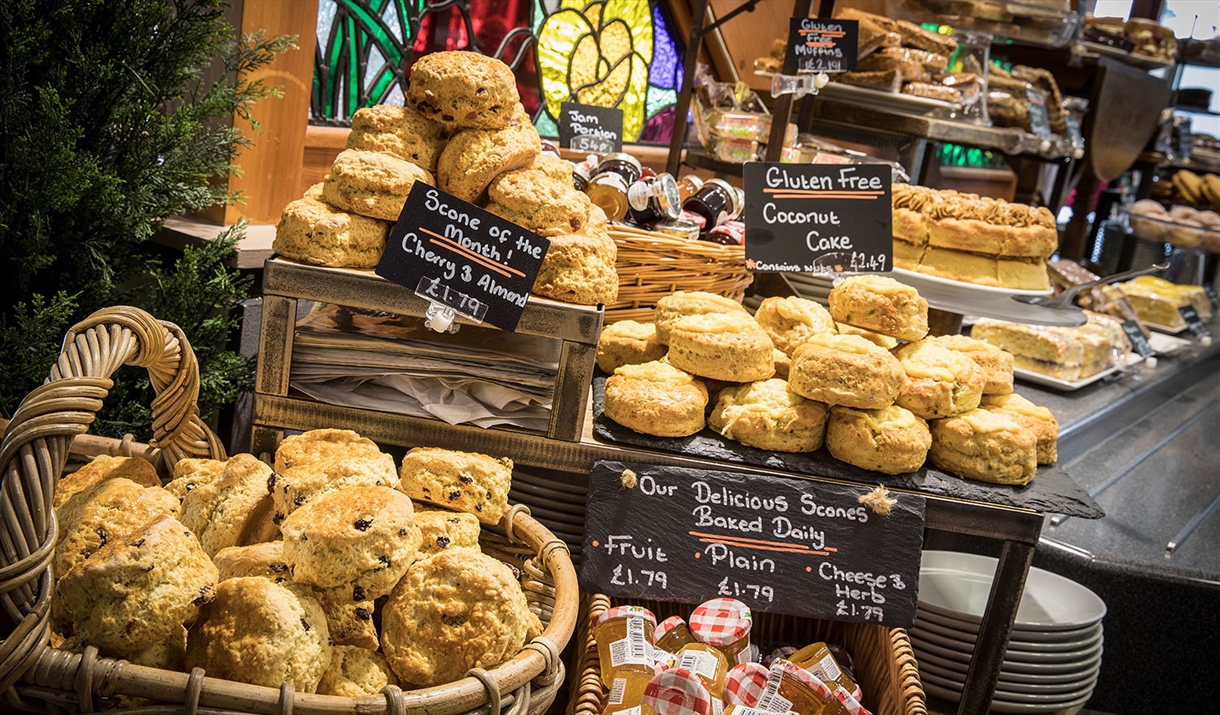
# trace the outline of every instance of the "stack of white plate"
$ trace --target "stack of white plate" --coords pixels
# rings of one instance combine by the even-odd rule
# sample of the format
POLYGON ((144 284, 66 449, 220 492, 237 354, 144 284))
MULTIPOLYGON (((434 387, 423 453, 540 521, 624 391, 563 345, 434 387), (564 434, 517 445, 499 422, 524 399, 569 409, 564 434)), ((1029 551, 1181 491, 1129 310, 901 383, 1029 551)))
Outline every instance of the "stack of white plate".
MULTIPOLYGON (((1092 694, 1101 666, 1105 604, 1096 594, 1074 581, 1038 568, 1030 569, 990 710, 999 713, 1047 713, 1079 710, 1092 694)), ((955 702, 959 701, 998 560, 993 558, 956 552, 924 551, 922 560, 916 622, 909 632, 926 693, 955 702)))

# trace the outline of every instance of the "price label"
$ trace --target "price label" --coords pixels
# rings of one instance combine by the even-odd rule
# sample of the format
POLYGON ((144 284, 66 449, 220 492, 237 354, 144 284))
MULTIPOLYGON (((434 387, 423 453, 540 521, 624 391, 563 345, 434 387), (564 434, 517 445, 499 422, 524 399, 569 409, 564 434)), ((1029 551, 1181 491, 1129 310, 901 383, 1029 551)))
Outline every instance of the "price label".
POLYGON ((746 268, 755 272, 790 271, 829 274, 848 272, 887 272, 893 266, 892 217, 890 208, 891 170, 888 165, 804 165, 769 163, 747 163, 744 168, 746 247, 746 268))
POLYGON ((1141 357, 1145 358, 1155 354, 1154 350, 1149 343, 1146 337, 1138 324, 1135 320, 1126 320, 1121 325, 1134 351, 1141 357))
POLYGON ((565 101, 561 106, 559 129, 560 146, 582 152, 601 154, 615 153, 622 151, 623 113, 621 109, 584 105, 565 101))
POLYGON ((1209 331, 1207 327, 1200 318, 1193 306, 1181 306, 1179 310, 1180 315, 1186 323, 1188 328, 1198 339, 1210 335, 1209 331))
POLYGON ((1220 309, 1220 295, 1218 295, 1216 289, 1211 285, 1210 284, 1202 286, 1202 287, 1210 302, 1214 310, 1220 309))
POLYGON ((1178 159, 1182 161, 1189 161, 1193 155, 1193 136, 1190 123, 1182 120, 1177 126, 1177 131, 1178 145, 1177 149, 1178 159))
POLYGON ((408 197, 398 220, 392 229, 376 273, 429 299, 448 306, 477 322, 485 322, 508 331, 515 331, 550 241, 433 187, 417 184, 408 197))
POLYGON ((1032 132, 1041 139, 1053 139, 1045 97, 1041 91, 1033 88, 1027 88, 1026 92, 1029 106, 1029 114, 1032 132))
POLYGON ((791 18, 787 52, 785 60, 785 74, 793 74, 813 72, 838 72, 853 71, 857 68, 858 56, 858 21, 811 18, 791 18))
POLYGON ((734 597, 757 611, 905 627, 914 621, 925 506, 922 495, 891 493, 898 503, 883 517, 858 501, 871 487, 822 483, 804 479, 613 462, 597 462, 591 474, 580 571, 582 589, 628 598, 698 603, 717 597, 734 597), (625 469, 636 474, 636 487, 625 489, 621 480, 625 469))
POLYGON ((1079 147, 1083 147, 1084 143, 1079 121, 1077 117, 1069 112, 1065 112, 1065 117, 1064 117, 1066 129, 1070 140, 1073 146, 1079 147))

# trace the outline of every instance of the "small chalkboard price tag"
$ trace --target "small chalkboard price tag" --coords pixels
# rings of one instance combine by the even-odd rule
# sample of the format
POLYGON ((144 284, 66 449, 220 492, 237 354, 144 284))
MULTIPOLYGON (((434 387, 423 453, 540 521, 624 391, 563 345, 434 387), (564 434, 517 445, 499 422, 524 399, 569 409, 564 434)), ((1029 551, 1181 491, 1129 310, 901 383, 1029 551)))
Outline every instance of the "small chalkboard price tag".
POLYGON ((1134 320, 1126 320, 1121 325, 1133 349, 1140 357, 1145 358, 1149 357, 1155 354, 1155 350, 1152 348, 1137 322, 1134 320))
POLYGON ((631 599, 650 599, 697 604, 716 597, 733 597, 758 611, 907 628, 915 618, 926 501, 921 495, 890 493, 896 501, 888 515, 880 515, 858 501, 871 488, 765 475, 598 461, 591 474, 580 568, 581 589, 631 599), (623 477, 630 470, 636 485, 626 489, 623 477))
POLYGON ((377 275, 404 286, 435 302, 444 304, 478 322, 485 322, 508 331, 515 331, 550 241, 433 187, 417 184, 408 197, 398 220, 391 230, 386 249, 376 270, 377 275))
POLYGON ((853 71, 857 68, 858 56, 858 21, 811 18, 791 18, 787 52, 785 60, 785 75, 812 72, 840 72, 853 71))
POLYGON ((564 102, 561 106, 559 129, 560 146, 576 151, 600 154, 616 153, 622 151, 623 113, 621 109, 586 105, 569 102, 564 102))
POLYGON ((1209 331, 1207 327, 1202 321, 1193 306, 1183 306, 1178 308, 1180 315, 1186 323, 1188 328, 1198 339, 1210 335, 1209 331))
POLYGON ((1214 310, 1220 309, 1220 295, 1218 295, 1216 289, 1211 285, 1210 284, 1202 286, 1202 287, 1214 310))
POLYGON ((1178 132, 1177 135, 1178 143, 1177 152, 1179 160, 1189 160, 1193 155, 1193 136, 1190 124, 1184 121, 1177 125, 1178 132))
POLYGON ((1081 132, 1080 124, 1078 118, 1072 114, 1066 112, 1064 117, 1066 129, 1070 140, 1074 146, 1083 146, 1084 141, 1081 132))
POLYGON ((773 163, 747 163, 744 167, 746 268, 754 272, 792 271, 824 274, 890 271, 892 266, 891 168, 887 165, 820 165, 773 163))
POLYGON ((1032 133, 1041 139, 1052 139, 1053 135, 1050 125, 1045 96, 1038 89, 1027 88, 1026 92, 1027 96, 1032 133))

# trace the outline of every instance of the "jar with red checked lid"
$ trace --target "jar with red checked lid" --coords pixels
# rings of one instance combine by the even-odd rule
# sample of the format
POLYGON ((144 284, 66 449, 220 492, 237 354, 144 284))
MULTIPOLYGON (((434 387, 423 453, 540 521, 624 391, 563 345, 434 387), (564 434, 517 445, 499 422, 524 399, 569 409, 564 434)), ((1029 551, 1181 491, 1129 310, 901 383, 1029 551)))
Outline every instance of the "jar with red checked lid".
POLYGON ((613 680, 601 711, 601 715, 656 715, 655 711, 649 706, 643 704, 644 693, 653 676, 652 674, 640 672, 623 672, 613 680))
POLYGON ((850 715, 843 703, 836 699, 829 687, 815 676, 792 662, 778 658, 770 667, 766 684, 756 706, 759 709, 774 712, 792 711, 800 715, 850 715))
POLYGON ((719 697, 711 694, 701 678, 690 671, 680 668, 675 668, 658 673, 650 682, 644 693, 643 705, 653 708, 658 715, 722 715, 723 705, 719 697))
POLYGON ((724 699, 726 703, 744 708, 755 708, 767 684, 769 670, 767 666, 753 662, 747 662, 732 667, 727 674, 724 692, 724 699))
POLYGON ((689 624, 692 633, 697 641, 718 649, 724 654, 730 665, 735 665, 751 660, 750 635, 752 624, 752 616, 749 607, 737 600, 729 598, 721 598, 707 601, 696 608, 692 613, 689 624))
POLYGON ((597 645, 603 684, 608 689, 612 689, 616 678, 632 672, 652 675, 654 671, 653 638, 656 620, 652 612, 645 608, 634 606, 619 606, 608 609, 593 619, 592 628, 597 645))
POLYGON ((727 660, 721 652, 713 647, 698 643, 692 643, 682 647, 677 654, 677 668, 688 670, 699 676, 710 692, 722 699, 729 665, 727 660))
POLYGON ((662 621, 654 630, 655 646, 671 653, 676 653, 685 645, 697 642, 684 619, 679 616, 672 616, 662 621))

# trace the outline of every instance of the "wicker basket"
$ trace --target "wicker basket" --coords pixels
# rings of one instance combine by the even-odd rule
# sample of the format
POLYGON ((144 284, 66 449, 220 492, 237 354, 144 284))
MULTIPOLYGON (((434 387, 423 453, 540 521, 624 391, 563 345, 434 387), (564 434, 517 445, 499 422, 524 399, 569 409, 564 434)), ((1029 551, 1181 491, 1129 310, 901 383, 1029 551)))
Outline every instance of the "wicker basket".
POLYGON ((578 605, 577 578, 565 545, 519 506, 513 507, 500 523, 498 532, 485 527, 481 540, 487 553, 522 569, 527 600, 545 624, 545 632, 513 658, 489 670, 473 669, 465 678, 449 684, 405 692, 391 685, 378 695, 355 698, 296 693, 289 683, 277 689, 206 677, 202 668, 189 673, 172 672, 99 657, 95 648, 76 654, 49 648, 49 607, 53 584, 50 564, 57 533, 52 504, 54 488, 71 451, 97 455, 99 442, 110 442, 109 453, 138 453, 151 459, 165 475, 181 457, 225 458, 223 446, 199 418, 196 402, 199 388, 198 364, 182 331, 132 307, 101 310, 68 332, 60 358, 46 383, 29 394, 5 428, 0 457, 3 479, 0 507, 5 515, 0 530, 0 600, 9 615, 0 644, 0 690, 8 702, 5 711, 16 709, 56 712, 88 712, 117 705, 119 695, 154 701, 130 713, 411 713, 433 715, 539 715, 550 706, 563 682, 564 670, 559 657, 575 627, 578 605), (154 439, 151 447, 84 436, 73 451, 74 438, 89 428, 112 383, 108 377, 124 363, 147 368, 157 395, 152 405, 154 439))
MULTIPOLYGON (((927 715, 928 711, 913 652, 905 630, 888 628, 879 625, 846 623, 755 612, 750 641, 759 645, 763 654, 781 645, 803 645, 818 641, 833 642, 843 646, 853 655, 858 682, 864 694, 863 704, 875 715, 927 715)), ((604 693, 598 655, 591 628, 592 619, 619 602, 601 594, 583 597, 577 645, 578 650, 567 715, 598 715, 604 693)), ((632 601, 652 610, 659 620, 673 615, 688 616, 691 607, 682 604, 632 601)))
POLYGON ((745 269, 744 246, 729 246, 711 242, 680 239, 655 232, 612 224, 607 231, 615 241, 618 253, 616 267, 619 278, 618 302, 605 308, 603 323, 608 324, 621 320, 651 321, 654 307, 659 299, 676 291, 706 291, 741 301, 754 276, 745 269))

